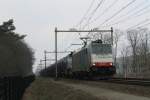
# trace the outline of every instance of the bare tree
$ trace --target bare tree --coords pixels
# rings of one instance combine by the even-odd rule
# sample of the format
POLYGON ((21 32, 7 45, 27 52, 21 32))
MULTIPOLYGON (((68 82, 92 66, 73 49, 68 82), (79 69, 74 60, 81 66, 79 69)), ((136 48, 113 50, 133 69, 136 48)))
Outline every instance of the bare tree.
POLYGON ((122 61, 121 59, 122 62, 123 74, 125 78, 126 78, 130 71, 131 71, 130 62, 129 56, 130 54, 130 47, 124 47, 121 51, 121 55, 122 61))
POLYGON ((148 29, 141 29, 139 30, 140 34, 140 41, 138 51, 139 51, 138 54, 139 61, 138 59, 139 65, 139 71, 140 73, 142 69, 143 71, 148 69, 148 55, 149 51, 148 42, 149 41, 148 37, 149 33, 148 35, 149 32, 148 29))
POLYGON ((137 72, 136 74, 137 71, 137 67, 136 69, 137 65, 137 61, 136 63, 137 57, 137 48, 140 38, 139 40, 140 37, 139 30, 134 30, 136 29, 132 30, 128 30, 127 33, 127 38, 130 44, 132 50, 133 56, 132 65, 133 71, 136 75, 137 77, 137 72))
POLYGON ((114 64, 116 65, 117 52, 118 46, 118 42, 120 38, 123 34, 124 33, 119 30, 117 28, 114 33, 113 39, 114 45, 114 49, 115 47, 114 52, 114 64))
POLYGON ((135 72, 137 76, 137 72, 138 73, 142 72, 140 71, 148 67, 148 57, 149 53, 148 55, 149 51, 148 42, 149 41, 148 37, 149 33, 148 29, 140 28, 136 29, 127 31, 127 38, 129 42, 132 49, 132 56, 133 58, 132 62, 133 72, 135 72))

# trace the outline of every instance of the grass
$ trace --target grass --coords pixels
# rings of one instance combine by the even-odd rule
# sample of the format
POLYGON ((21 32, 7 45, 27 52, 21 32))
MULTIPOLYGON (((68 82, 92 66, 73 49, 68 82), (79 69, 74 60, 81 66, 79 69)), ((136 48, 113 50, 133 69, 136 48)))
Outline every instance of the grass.
POLYGON ((23 100, 99 100, 99 99, 91 95, 80 90, 76 90, 70 87, 59 84, 58 84, 54 82, 50 79, 46 78, 37 78, 26 91, 24 95, 23 100))
POLYGON ((150 88, 149 86, 145 87, 147 86, 132 85, 122 84, 112 83, 97 81, 99 82, 95 81, 91 81, 77 80, 73 80, 67 79, 63 81, 66 81, 64 82, 71 83, 80 84, 84 84, 95 87, 100 88, 108 89, 111 90, 120 92, 134 95, 139 96, 150 97, 150 88))

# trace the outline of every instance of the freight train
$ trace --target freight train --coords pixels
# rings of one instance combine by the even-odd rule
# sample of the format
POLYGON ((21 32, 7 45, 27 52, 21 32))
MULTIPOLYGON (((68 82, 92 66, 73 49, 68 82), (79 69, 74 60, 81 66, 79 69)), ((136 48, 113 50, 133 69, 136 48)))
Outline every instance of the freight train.
MULTIPOLYGON (((81 78, 82 77, 103 77, 101 78, 107 77, 111 77, 116 73, 116 69, 113 63, 112 46, 112 44, 108 43, 103 43, 102 40, 97 40, 93 41, 87 45, 83 47, 79 50, 75 51, 63 58, 58 61, 57 69, 57 73, 58 77, 68 76, 81 78)), ((43 76, 55 76, 56 69, 55 66, 56 65, 55 63, 45 69, 41 70, 40 75, 43 76)))

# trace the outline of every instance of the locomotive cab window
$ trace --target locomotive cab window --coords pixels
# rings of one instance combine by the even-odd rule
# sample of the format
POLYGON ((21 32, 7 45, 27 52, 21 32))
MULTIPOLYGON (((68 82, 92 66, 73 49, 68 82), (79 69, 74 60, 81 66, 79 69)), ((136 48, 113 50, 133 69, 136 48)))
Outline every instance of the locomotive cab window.
POLYGON ((112 53, 112 51, 111 44, 102 44, 96 43, 92 43, 92 53, 97 54, 101 53, 102 54, 107 54, 112 53))

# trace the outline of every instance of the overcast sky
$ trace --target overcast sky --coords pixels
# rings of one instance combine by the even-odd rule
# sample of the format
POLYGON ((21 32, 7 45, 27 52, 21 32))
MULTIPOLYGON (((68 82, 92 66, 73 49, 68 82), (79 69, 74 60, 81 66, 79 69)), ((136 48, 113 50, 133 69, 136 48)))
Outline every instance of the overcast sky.
MULTIPOLYGON (((24 40, 32 47, 35 52, 35 56, 36 60, 34 67, 35 69, 38 64, 39 64, 39 60, 44 58, 43 53, 44 50, 50 51, 54 51, 54 28, 58 26, 58 29, 68 29, 73 27, 80 22, 90 5, 93 1, 93 5, 89 11, 84 18, 82 25, 86 24, 87 20, 91 20, 89 22, 90 24, 85 29, 97 27, 110 29, 111 25, 115 28, 121 29, 124 30, 131 27, 136 25, 143 26, 149 28, 150 28, 150 15, 150 0, 94 0, 42 0, 0 0, 0 23, 4 22, 2 21, 7 21, 8 19, 13 18, 15 23, 14 23, 16 27, 16 32, 20 34, 26 34, 27 36, 24 40), (96 10, 95 10, 97 6, 101 1, 103 1, 100 7, 96 10), (131 2, 133 3, 128 7, 126 7, 126 5, 131 2), (123 10, 119 12, 120 9, 124 9, 123 10), (114 24, 117 23, 119 24, 114 24)), ((77 43, 78 42, 80 43, 78 34, 74 34, 68 33, 70 34, 59 34, 59 50, 64 50, 72 43, 74 43, 73 40, 77 43)))

